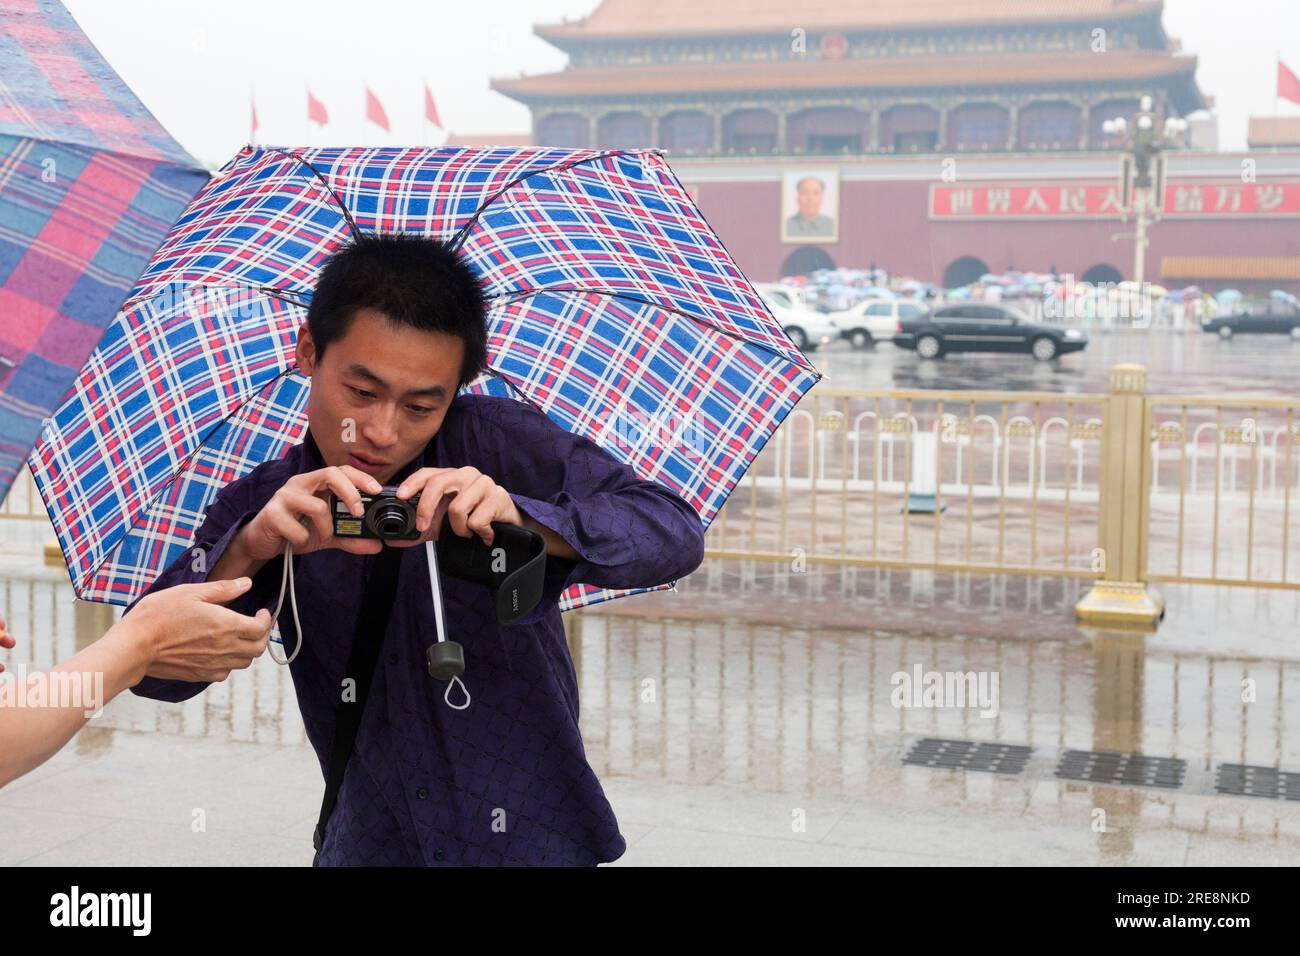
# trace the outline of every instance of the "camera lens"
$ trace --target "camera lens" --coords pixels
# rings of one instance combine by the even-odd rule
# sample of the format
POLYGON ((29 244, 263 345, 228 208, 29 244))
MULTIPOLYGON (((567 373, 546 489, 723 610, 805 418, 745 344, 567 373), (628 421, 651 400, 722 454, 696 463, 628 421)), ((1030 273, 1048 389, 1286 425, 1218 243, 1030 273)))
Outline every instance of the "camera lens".
POLYGON ((399 505, 388 504, 377 507, 372 518, 374 530, 381 537, 398 537, 407 533, 412 526, 410 510, 399 505))

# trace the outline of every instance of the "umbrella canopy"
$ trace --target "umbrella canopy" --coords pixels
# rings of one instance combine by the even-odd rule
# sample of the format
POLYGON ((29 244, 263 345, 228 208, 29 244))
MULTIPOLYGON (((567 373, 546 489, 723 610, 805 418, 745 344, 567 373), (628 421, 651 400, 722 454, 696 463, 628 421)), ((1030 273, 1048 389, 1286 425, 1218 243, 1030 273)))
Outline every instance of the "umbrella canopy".
POLYGON ((57 0, 6 0, 0 7, 0 61, 5 65, 0 90, 0 305, 0 501, 4 497, 46 420, 59 403, 171 225, 209 176, 167 133, 114 72, 57 0))
MULTIPOLYGON (((568 431, 589 437, 645 478, 663 484, 695 506, 706 528, 781 420, 821 376, 784 332, 702 217, 659 150, 580 150, 541 148, 244 148, 194 199, 150 263, 33 453, 33 467, 80 597, 129 604, 192 540, 206 508, 220 489, 301 440, 309 382, 296 368, 293 352, 317 276, 330 255, 356 236, 405 231, 449 241, 481 276, 489 299, 489 371, 465 389, 532 402, 568 431)), ((561 597, 561 610, 654 588, 612 592, 577 584, 561 597)))

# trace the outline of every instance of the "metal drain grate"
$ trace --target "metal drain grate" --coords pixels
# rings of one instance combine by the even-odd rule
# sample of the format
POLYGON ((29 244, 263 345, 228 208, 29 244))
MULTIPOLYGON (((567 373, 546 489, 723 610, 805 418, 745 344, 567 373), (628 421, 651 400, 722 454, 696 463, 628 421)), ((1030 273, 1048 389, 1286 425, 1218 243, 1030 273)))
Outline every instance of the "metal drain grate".
POLYGON ((1099 783, 1138 785, 1176 789, 1182 786, 1187 761, 1176 758, 1148 756, 1136 753, 1102 752, 1067 750, 1062 756, 1055 771, 1056 777, 1099 783))
POLYGON ((1224 763, 1218 766, 1215 786, 1216 792, 1238 795, 1300 801, 1300 772, 1290 772, 1271 767, 1224 763))
POLYGON ((959 769, 971 771, 983 771, 1009 775, 1017 774, 1023 771, 1032 751, 1030 746, 980 742, 954 739, 924 738, 916 743, 903 759, 904 764, 945 769, 959 769))

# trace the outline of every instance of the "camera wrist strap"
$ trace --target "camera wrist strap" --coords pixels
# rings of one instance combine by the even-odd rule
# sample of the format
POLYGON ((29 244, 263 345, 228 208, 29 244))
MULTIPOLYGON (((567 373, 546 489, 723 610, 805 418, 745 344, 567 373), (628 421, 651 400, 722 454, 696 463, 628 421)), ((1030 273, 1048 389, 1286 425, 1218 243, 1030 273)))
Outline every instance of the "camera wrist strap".
MULTIPOLYGON (((268 652, 277 664, 288 665, 296 658, 303 644, 301 627, 296 602, 296 592, 294 586, 292 544, 286 543, 283 559, 284 565, 280 590, 275 609, 272 613, 272 621, 278 621, 278 616, 283 605, 286 586, 289 592, 294 621, 296 641, 293 653, 281 661, 269 647, 274 641, 268 643, 268 652)), ((279 642, 283 644, 283 633, 279 642)))

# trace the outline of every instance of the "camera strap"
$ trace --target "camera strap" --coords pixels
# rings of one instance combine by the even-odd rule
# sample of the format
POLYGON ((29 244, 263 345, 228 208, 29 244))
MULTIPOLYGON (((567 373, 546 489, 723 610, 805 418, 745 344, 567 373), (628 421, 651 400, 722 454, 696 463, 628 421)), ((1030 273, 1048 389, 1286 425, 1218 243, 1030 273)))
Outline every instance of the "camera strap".
POLYGON ((360 611, 345 673, 356 681, 356 700, 351 702, 342 699, 337 710, 329 765, 320 816, 312 838, 316 853, 312 866, 318 866, 326 828, 335 806, 346 768, 352 755, 381 646, 385 636, 396 594, 402 549, 385 546, 376 556, 365 585, 360 611))

